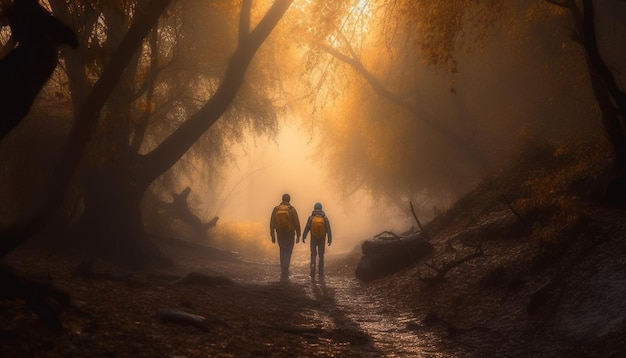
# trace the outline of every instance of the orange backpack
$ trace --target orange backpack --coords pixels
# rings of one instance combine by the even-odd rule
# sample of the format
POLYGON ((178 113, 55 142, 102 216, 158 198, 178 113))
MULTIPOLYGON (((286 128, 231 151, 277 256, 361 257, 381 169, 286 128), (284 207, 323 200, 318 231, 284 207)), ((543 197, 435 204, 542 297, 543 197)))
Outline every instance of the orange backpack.
POLYGON ((282 232, 284 233, 293 231, 292 221, 290 214, 290 206, 288 205, 280 204, 275 214, 275 227, 278 232, 282 232))
POLYGON ((312 217, 311 224, 311 236, 314 238, 324 238, 326 235, 326 229, 325 220, 323 216, 315 215, 312 217))

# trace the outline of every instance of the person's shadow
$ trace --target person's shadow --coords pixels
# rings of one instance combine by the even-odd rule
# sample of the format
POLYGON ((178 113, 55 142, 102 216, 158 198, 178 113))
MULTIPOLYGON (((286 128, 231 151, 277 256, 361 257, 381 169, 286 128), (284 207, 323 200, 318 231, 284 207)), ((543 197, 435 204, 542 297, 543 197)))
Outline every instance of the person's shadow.
POLYGON ((383 353, 374 346, 372 337, 367 333, 353 320, 345 312, 337 303, 337 290, 324 280, 310 282, 311 291, 307 291, 308 284, 296 279, 285 278, 271 283, 263 288, 264 294, 273 297, 282 297, 281 301, 271 300, 269 304, 264 304, 264 309, 268 311, 270 317, 275 317, 281 321, 272 322, 272 325, 278 325, 282 331, 305 337, 313 341, 332 341, 348 347, 357 347, 363 351, 379 357, 383 353))
POLYGON ((337 305, 336 296, 336 289, 328 285, 325 280, 320 280, 311 282, 313 297, 319 304, 321 310, 325 311, 328 316, 332 319, 335 327, 334 332, 337 339, 346 341, 355 346, 361 346, 372 352, 376 352, 380 353, 373 345, 372 337, 367 333, 337 305))

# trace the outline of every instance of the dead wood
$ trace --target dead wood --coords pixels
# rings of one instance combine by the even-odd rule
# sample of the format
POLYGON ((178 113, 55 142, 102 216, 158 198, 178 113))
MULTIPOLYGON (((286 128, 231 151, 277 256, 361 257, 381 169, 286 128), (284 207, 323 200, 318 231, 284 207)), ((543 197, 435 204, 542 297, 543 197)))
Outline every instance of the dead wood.
POLYGON ((205 223, 196 215, 192 211, 189 207, 187 199, 191 191, 191 187, 187 187, 180 193, 172 193, 172 202, 162 202, 164 214, 168 216, 172 219, 179 219, 190 226, 198 237, 204 236, 209 229, 215 226, 220 217, 216 217, 205 223))
POLYGON ((417 223, 418 227, 419 227, 421 232, 425 239, 428 239, 429 237, 421 223, 416 214, 412 203, 413 202, 409 202, 411 211, 413 216, 417 223))
POLYGON ((466 262, 479 257, 485 256, 482 247, 482 243, 475 244, 463 243, 467 246, 476 248, 476 251, 459 259, 451 261, 443 265, 443 267, 439 268, 427 263, 424 264, 438 273, 432 277, 426 277, 420 279, 432 285, 436 284, 442 281, 447 273, 454 268, 466 262))
POLYGON ((384 231, 374 236, 374 239, 387 240, 393 240, 397 239, 406 238, 406 236, 401 236, 394 233, 390 231, 384 231), (391 235, 389 236, 382 236, 384 235, 391 235))
POLYGON ((401 237, 396 235, 385 240, 378 238, 377 239, 364 241, 361 246, 363 255, 356 268, 355 274, 358 279, 365 281, 370 281, 398 271, 411 265, 414 265, 421 260, 431 254, 434 248, 429 242, 416 235, 408 237, 401 237))
POLYGON ((204 331, 208 331, 210 327, 207 323, 205 317, 198 315, 182 311, 172 310, 162 310, 157 312, 157 316, 164 322, 192 326, 196 327, 204 331))
POLYGON ((529 225, 528 225, 522 217, 521 214, 514 209, 512 205, 508 199, 505 195, 502 195, 502 197, 507 205, 507 206, 512 213, 519 221, 523 227, 526 232, 526 233, 530 234, 532 232, 529 225))

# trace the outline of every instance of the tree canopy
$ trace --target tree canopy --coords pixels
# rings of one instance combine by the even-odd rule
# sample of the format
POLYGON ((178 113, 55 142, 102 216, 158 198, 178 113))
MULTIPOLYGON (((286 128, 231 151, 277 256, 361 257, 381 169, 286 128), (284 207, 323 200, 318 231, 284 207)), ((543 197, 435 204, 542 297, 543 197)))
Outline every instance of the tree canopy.
MULTIPOLYGON (((304 27, 312 48, 305 54, 307 78, 310 88, 316 88, 312 111, 312 130, 321 141, 329 171, 338 181, 338 186, 349 193, 360 188, 393 200, 428 198, 444 203, 469 189, 483 176, 504 160, 516 148, 514 144, 530 139, 550 142, 554 146, 583 137, 593 141, 605 141, 599 137, 602 127, 594 117, 597 106, 592 94, 585 59, 587 48, 580 40, 582 28, 574 22, 577 12, 591 11, 574 2, 470 1, 382 1, 338 1, 331 5, 310 3, 307 9, 316 15, 304 27)), ((615 32, 615 24, 605 11, 594 18, 603 55, 614 56, 617 52, 610 46, 617 37, 623 36, 623 28, 615 32), (613 30, 606 31, 606 23, 612 21, 613 30)), ((603 6, 619 7, 618 1, 603 6)))

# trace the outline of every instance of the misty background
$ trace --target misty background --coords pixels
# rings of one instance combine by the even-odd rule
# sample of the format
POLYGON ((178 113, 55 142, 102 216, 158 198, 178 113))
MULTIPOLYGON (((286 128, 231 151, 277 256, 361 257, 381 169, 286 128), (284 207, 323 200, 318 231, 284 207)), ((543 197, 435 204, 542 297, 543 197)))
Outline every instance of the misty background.
MULTIPOLYGON (((83 244, 97 248, 144 231, 164 231, 160 208, 189 186, 188 209, 205 223, 218 215, 218 223, 203 239, 190 234, 184 223, 171 221, 170 233, 233 250, 274 254, 269 237, 269 215, 283 193, 290 193, 303 226, 315 202, 321 202, 331 221, 334 239, 330 253, 348 251, 385 229, 400 233, 415 225, 408 206, 413 202, 420 220, 426 223, 489 175, 531 147, 569 148, 582 141, 607 146, 572 17, 567 10, 546 1, 490 1, 480 4, 415 1, 294 1, 245 68, 245 80, 233 92, 232 103, 220 113, 208 107, 232 64, 229 59, 244 42, 238 42, 239 3, 199 1, 174 1, 141 46, 102 109, 85 154, 56 216, 60 223, 51 229, 71 231, 72 237, 103 236, 83 244), (122 221, 127 229, 111 232, 111 222, 122 221), (133 206, 142 206, 143 228, 136 225, 139 217, 133 206), (108 198, 106 193, 131 193, 126 197, 108 198), (128 208, 129 220, 114 208, 128 208), (203 123, 192 129, 191 122, 203 123)), ((5 163, 2 174, 2 225, 7 225, 35 210, 42 196, 52 190, 48 182, 56 169, 64 142, 88 92, 96 82, 138 11, 131 1, 65 7, 65 2, 50 0, 41 4, 79 30, 80 52, 62 49, 62 62, 26 119, 0 144, 0 159, 5 163)), ((597 2, 597 32, 602 55, 622 83, 626 52, 620 41, 626 33, 626 4, 622 1, 597 2)), ((251 10, 252 25, 264 17, 272 2, 255 2, 251 10)), ((10 33, 3 27, 0 43, 6 46, 10 33)))
MULTIPOLYGON (((322 202, 327 213, 332 220, 336 246, 344 251, 385 230, 401 233, 415 224, 409 210, 409 200, 413 201, 422 220, 427 222, 478 183, 481 178, 512 158, 528 143, 545 143, 556 147, 579 141, 603 141, 592 97, 582 82, 583 64, 575 60, 581 50, 569 42, 572 29, 566 20, 556 26, 539 22, 525 24, 515 36, 541 35, 517 42, 500 34, 501 26, 487 33, 483 45, 458 55, 459 68, 455 74, 427 63, 411 68, 419 80, 415 85, 423 115, 452 122, 474 143, 481 147, 488 164, 479 169, 466 167, 467 158, 455 154, 451 160, 427 143, 408 144, 408 140, 419 140, 421 134, 414 131, 403 132, 403 127, 394 128, 390 116, 397 115, 394 109, 378 112, 380 104, 372 94, 355 104, 352 112, 344 111, 333 116, 334 108, 328 108, 329 118, 319 115, 309 122, 309 117, 287 119, 276 138, 271 139, 249 135, 243 145, 234 147, 237 159, 227 176, 224 188, 227 194, 219 211, 224 220, 260 222, 267 225, 269 211, 278 201, 283 192, 289 192, 304 224, 315 202, 322 202), (323 127, 334 128, 331 121, 348 123, 347 132, 358 132, 360 116, 371 116, 394 134, 393 143, 387 144, 390 152, 385 158, 388 164, 401 166, 394 171, 386 172, 385 166, 365 174, 383 183, 359 183, 354 179, 362 175, 360 165, 367 166, 367 160, 357 154, 353 158, 341 148, 351 137, 343 132, 327 133, 323 127), (395 157, 390 146, 422 161, 415 166, 436 169, 421 173, 409 167, 416 160, 399 154, 395 157), (430 177, 432 182, 443 183, 442 187, 419 188, 420 177, 430 177)), ((619 15, 624 13, 624 5, 613 1, 598 7, 599 34, 606 34, 606 58, 617 66, 626 62, 626 51, 609 40, 626 34, 626 27, 619 15)), ((523 21, 523 11, 531 11, 522 6, 519 14, 523 21)), ((262 239, 269 240, 269 236, 263 233, 262 239)), ((404 69, 394 68, 401 75, 404 69)))

